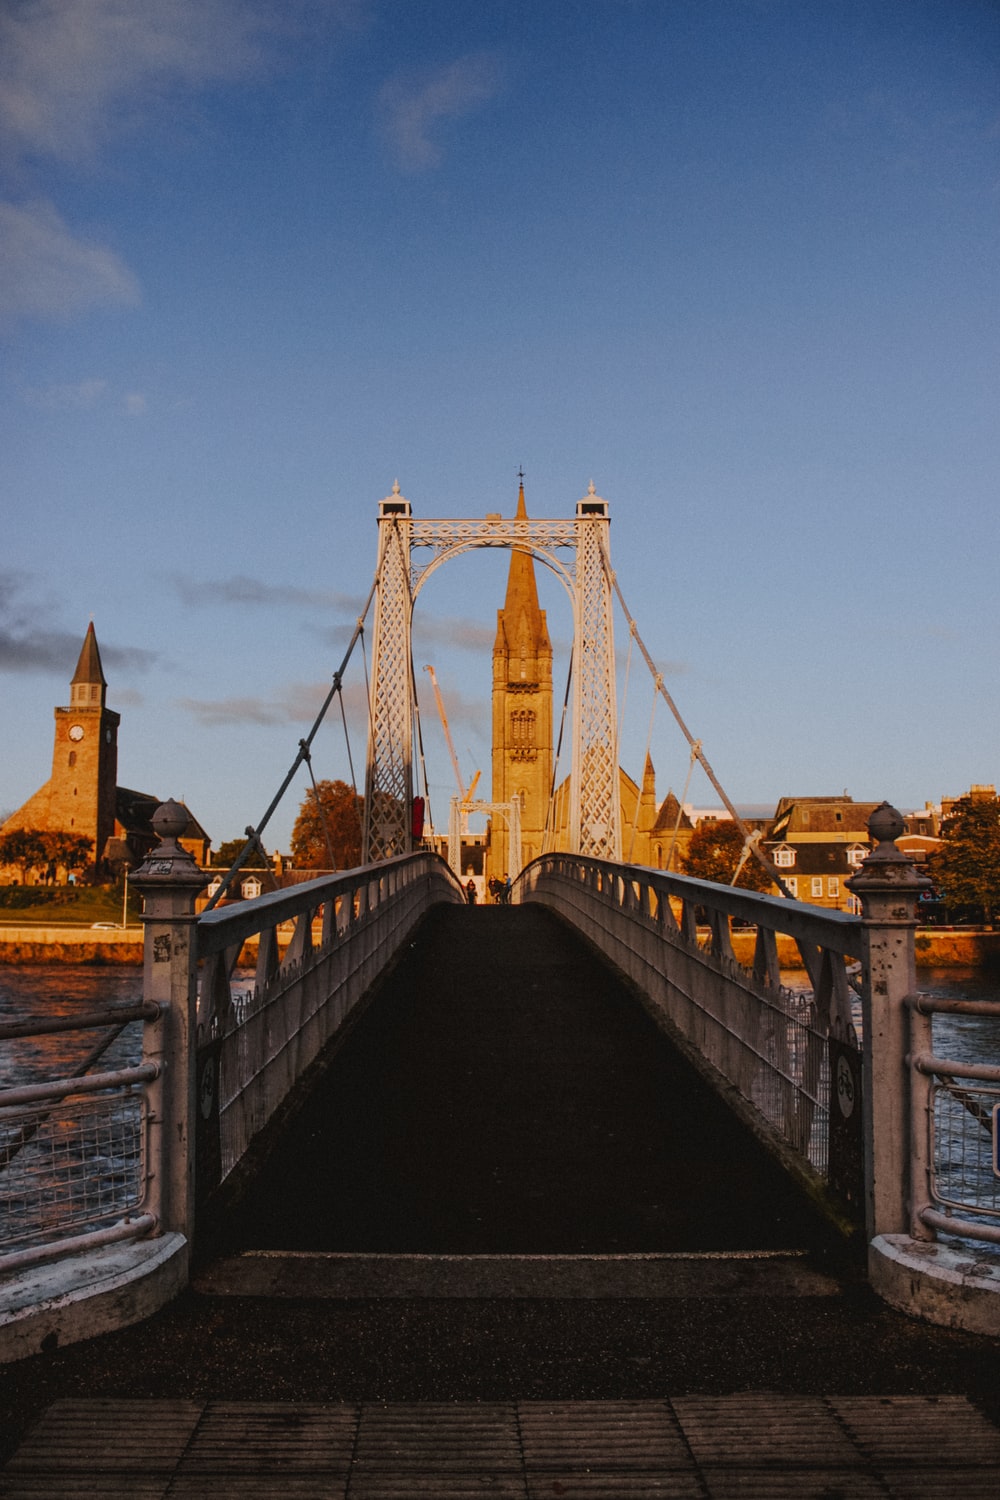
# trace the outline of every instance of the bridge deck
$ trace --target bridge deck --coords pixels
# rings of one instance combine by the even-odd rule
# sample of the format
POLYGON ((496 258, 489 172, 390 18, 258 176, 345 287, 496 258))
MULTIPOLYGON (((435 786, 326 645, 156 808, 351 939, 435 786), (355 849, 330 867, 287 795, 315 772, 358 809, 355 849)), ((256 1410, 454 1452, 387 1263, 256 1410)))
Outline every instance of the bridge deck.
MULTIPOLYGON (((736 1497, 994 1496, 1000 1454, 1000 1341, 915 1323, 878 1302, 858 1277, 789 1277, 777 1262, 731 1264, 690 1254, 666 1268, 655 1291, 597 1279, 582 1296, 572 1276, 462 1292, 415 1288, 403 1255, 377 1265, 399 1285, 309 1292, 306 1277, 275 1296, 213 1295, 211 1266, 184 1295, 147 1322, 0 1369, 0 1494, 10 1497, 309 1497, 613 1496, 736 1497)), ((465 1248, 487 1277, 501 1248, 569 1251, 697 1247, 807 1243, 814 1229, 791 1194, 670 1053, 631 1001, 544 914, 489 910, 438 914, 360 1024, 267 1174, 286 1207, 240 1225, 242 1235, 287 1249, 290 1228, 315 1251, 297 1263, 321 1265, 332 1242, 347 1250, 465 1248), (364 1233, 344 1234, 356 1202, 364 1233), (516 1122, 514 1105, 530 1110, 534 1130, 516 1122)))
POLYGON ((816 1244, 824 1231, 789 1181, 665 1040, 622 984, 574 934, 542 907, 439 907, 422 926, 406 958, 385 983, 271 1160, 244 1208, 227 1226, 228 1248, 310 1251, 546 1254, 794 1248, 816 1244))

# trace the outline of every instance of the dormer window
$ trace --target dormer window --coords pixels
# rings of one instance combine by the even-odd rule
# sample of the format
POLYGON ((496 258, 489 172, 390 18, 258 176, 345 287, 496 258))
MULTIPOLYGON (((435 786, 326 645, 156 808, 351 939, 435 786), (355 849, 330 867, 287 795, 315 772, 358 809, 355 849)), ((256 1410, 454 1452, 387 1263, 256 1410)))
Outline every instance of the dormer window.
POLYGON ((773 850, 772 857, 776 868, 786 869, 793 868, 796 862, 796 852, 794 848, 785 844, 773 850))

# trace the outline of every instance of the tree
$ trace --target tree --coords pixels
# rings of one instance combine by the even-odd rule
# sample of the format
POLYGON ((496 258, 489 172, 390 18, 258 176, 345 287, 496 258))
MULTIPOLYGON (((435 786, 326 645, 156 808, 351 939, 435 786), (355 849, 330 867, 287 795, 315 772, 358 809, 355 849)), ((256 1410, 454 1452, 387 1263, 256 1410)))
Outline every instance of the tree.
POLYGON ((30 871, 46 862, 43 832, 37 829, 23 828, 12 830, 6 834, 0 836, 0 864, 13 865, 20 870, 23 883, 27 884, 27 877, 30 871))
MULTIPOLYGON (((732 820, 701 822, 692 835, 683 866, 688 875, 726 885, 730 884, 744 849, 744 837, 738 825, 732 820)), ((738 887, 758 891, 769 891, 774 882, 751 853, 743 865, 736 883, 738 887)))
POLYGON ((942 827, 942 844, 928 859, 928 870, 948 909, 971 908, 986 922, 992 921, 994 912, 1000 905, 1000 800, 994 795, 976 794, 959 798, 942 827))
MULTIPOLYGON (((246 836, 223 842, 217 849, 212 852, 210 864, 214 867, 230 868, 241 853, 247 842, 246 836)), ((260 865, 262 857, 259 850, 252 850, 248 856, 247 865, 260 865)), ((269 859, 265 849, 264 859, 269 859)))
POLYGON ((91 860, 93 848, 93 839, 64 830, 44 831, 40 836, 47 861, 50 867, 63 867, 67 873, 82 870, 91 860))
POLYGON ((296 866, 302 868, 325 869, 330 868, 330 858, 323 826, 325 821, 332 847, 335 869, 350 869, 361 864, 361 853, 363 798, 343 780, 321 780, 317 785, 320 807, 311 786, 303 800, 292 831, 291 852, 296 866))

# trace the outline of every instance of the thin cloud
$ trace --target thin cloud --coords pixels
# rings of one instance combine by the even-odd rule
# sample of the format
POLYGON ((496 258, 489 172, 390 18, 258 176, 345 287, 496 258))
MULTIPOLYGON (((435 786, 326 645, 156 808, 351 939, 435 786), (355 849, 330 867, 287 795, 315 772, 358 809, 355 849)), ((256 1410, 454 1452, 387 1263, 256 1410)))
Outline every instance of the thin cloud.
MULTIPOLYGON (((69 679, 78 660, 84 635, 83 630, 71 631, 48 628, 39 624, 39 618, 49 612, 47 607, 27 595, 33 580, 23 572, 0 569, 0 671, 11 673, 57 673, 69 679)), ((134 647, 118 647, 102 640, 99 645, 104 666, 129 671, 146 671, 160 659, 157 653, 134 647)))
POLYGON ((94 377, 74 383, 60 384, 42 388, 29 388, 25 394, 25 402, 33 408, 46 411, 90 410, 97 406, 107 390, 107 381, 94 377))
POLYGON ((0 202, 0 316, 60 318, 97 305, 136 305, 140 300, 138 281, 122 260, 109 248, 72 232, 50 202, 38 200, 23 204, 0 202))
MULTIPOLYGON (((310 725, 314 722, 330 689, 330 681, 292 684, 278 692, 275 697, 241 696, 212 700, 184 698, 178 700, 178 707, 193 717, 202 727, 310 725)), ((367 702, 364 685, 357 683, 343 687, 344 710, 350 720, 363 722, 367 720, 367 702)), ((328 719, 334 714, 339 721, 339 710, 334 702, 329 710, 328 719)))
POLYGON ((269 583, 246 575, 237 575, 224 579, 198 582, 179 575, 170 580, 181 601, 188 605, 211 605, 218 604, 253 608, 299 606, 331 608, 356 614, 364 607, 364 598, 335 591, 307 589, 297 585, 269 583))
POLYGON ((10 152, 75 161, 92 156, 108 134, 175 87, 199 87, 214 80, 242 78, 260 67, 265 36, 276 31, 275 7, 250 0, 81 0, 36 0, 32 3, 4 7, 0 17, 0 129, 10 152))
POLYGON ((497 59, 488 52, 466 55, 431 73, 425 73, 414 79, 398 77, 383 84, 378 101, 381 130, 397 165, 405 171, 419 172, 440 166, 443 151, 433 137, 434 130, 444 121, 464 118, 496 96, 501 86, 501 72, 497 59))
POLYGON ((423 650, 427 645, 444 644, 451 648, 477 652, 492 651, 496 636, 496 625, 488 626, 481 622, 458 617, 429 616, 417 613, 414 618, 413 634, 415 649, 423 650))
MULTIPOLYGON (((83 638, 82 633, 36 629, 19 631, 0 624, 0 671, 11 673, 58 673, 69 678, 78 660, 83 638)), ((121 647, 102 643, 100 649, 104 668, 138 671, 148 671, 159 659, 158 654, 137 648, 121 647)))

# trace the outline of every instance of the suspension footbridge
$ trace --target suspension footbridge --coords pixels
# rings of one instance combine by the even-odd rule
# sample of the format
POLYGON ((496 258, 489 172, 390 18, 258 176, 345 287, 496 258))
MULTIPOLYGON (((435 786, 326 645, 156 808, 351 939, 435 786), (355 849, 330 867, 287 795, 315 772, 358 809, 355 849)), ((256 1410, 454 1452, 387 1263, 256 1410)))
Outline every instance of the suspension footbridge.
MULTIPOLYGON (((207 878, 179 842, 186 811, 169 801, 154 817, 159 843, 132 877, 144 900, 145 958, 141 1005, 66 1021, 99 1033, 128 1024, 142 1034, 130 1066, 39 1080, 0 1095, 1 1349, 10 1360, 142 1320, 194 1282, 205 1295, 336 1297, 644 1297, 827 1294, 816 1260, 834 1244, 860 1246, 870 1285, 893 1307, 985 1337, 1000 1335, 1000 1215, 991 1176, 1000 1070, 934 1054, 933 999, 919 994, 913 953, 919 874, 895 844, 902 822, 887 803, 871 818, 871 852, 852 881, 861 914, 821 909, 778 895, 713 884, 623 858, 612 605, 620 591, 610 563, 607 504, 591 491, 568 520, 418 521, 397 488, 379 507, 362 865, 239 902, 202 901, 207 878), (456 869, 421 842, 414 749, 415 685, 409 638, 413 604, 434 568, 476 546, 539 559, 560 577, 574 604, 574 704, 568 817, 544 816, 549 845, 521 865, 506 833, 513 883, 511 905, 470 909, 456 869), (789 990, 779 965, 779 943, 794 945, 806 983, 789 990)), ((311 751, 318 719, 264 818, 248 830, 246 856, 311 751)), ((365 623, 363 616, 323 709, 335 702, 365 623)), ((681 720, 650 657, 651 682, 681 720)), ((715 775, 684 725, 693 760, 715 775)))

